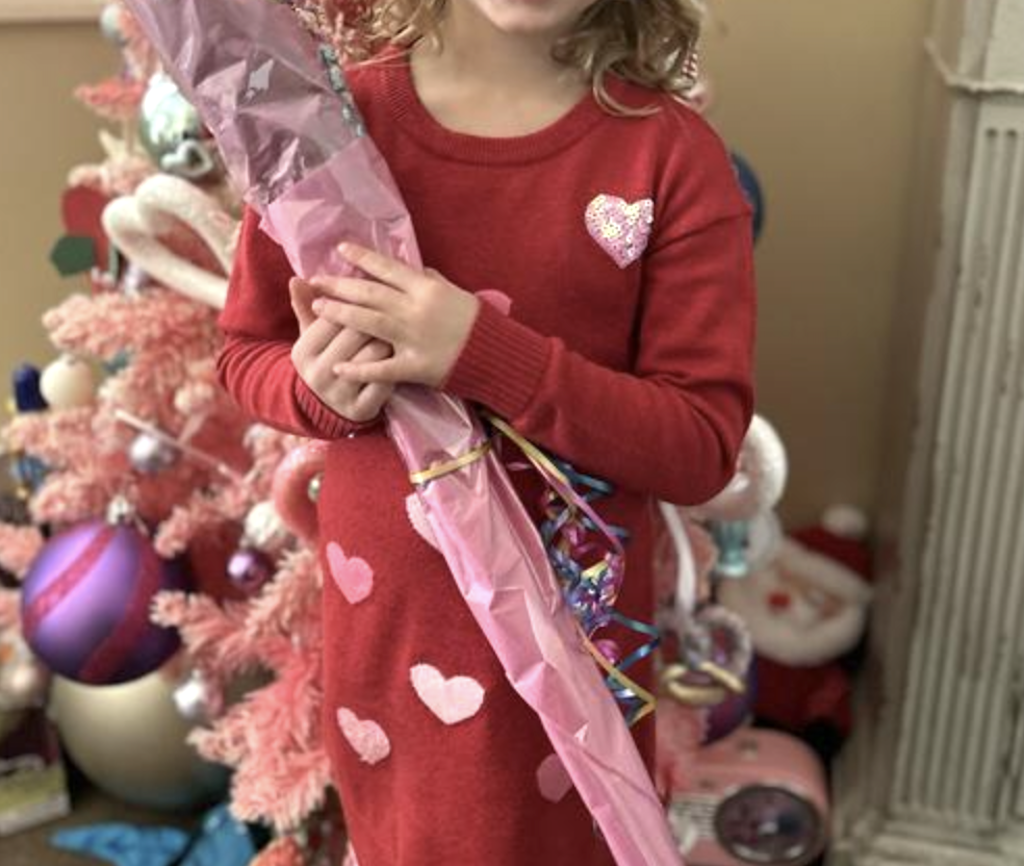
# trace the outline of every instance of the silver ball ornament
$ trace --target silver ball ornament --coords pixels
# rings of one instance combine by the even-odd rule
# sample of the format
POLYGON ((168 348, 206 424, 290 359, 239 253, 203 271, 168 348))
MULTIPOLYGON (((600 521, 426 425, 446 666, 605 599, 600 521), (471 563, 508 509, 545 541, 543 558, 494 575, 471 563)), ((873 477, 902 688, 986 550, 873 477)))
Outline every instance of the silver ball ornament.
POLYGON ((152 278, 140 266, 130 261, 121 279, 120 287, 124 294, 133 297, 139 296, 152 282, 152 278))
POLYGON ((119 3, 107 3, 100 12, 99 25, 101 33, 105 39, 121 49, 128 44, 128 40, 122 28, 122 17, 123 11, 119 3))
POLYGON ((307 494, 310 501, 317 503, 320 497, 322 489, 323 478, 322 473, 314 476, 310 481, 307 490, 307 494))
POLYGON ((170 77, 158 72, 151 78, 140 107, 139 130, 142 144, 162 171, 195 181, 207 178, 215 173, 219 167, 212 141, 204 128, 198 112, 187 100, 170 77))
POLYGON ((154 475, 167 469, 174 465, 178 458, 178 450, 168 443, 148 432, 142 432, 134 439, 129 448, 129 460, 133 468, 142 474, 149 475, 154 475))

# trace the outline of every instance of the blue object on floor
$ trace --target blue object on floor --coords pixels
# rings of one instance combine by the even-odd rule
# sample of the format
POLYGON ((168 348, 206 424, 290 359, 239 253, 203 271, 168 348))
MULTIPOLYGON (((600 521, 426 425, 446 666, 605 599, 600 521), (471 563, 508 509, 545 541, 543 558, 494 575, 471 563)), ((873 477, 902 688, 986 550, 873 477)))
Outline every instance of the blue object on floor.
POLYGON ((203 817, 199 828, 193 834, 170 827, 146 827, 120 823, 106 823, 58 830, 51 837, 51 844, 58 848, 104 860, 117 866, 247 866, 256 854, 256 849, 247 827, 233 818, 225 804, 208 811, 203 817))
POLYGON ((177 860, 188 847, 190 839, 189 834, 178 829, 162 827, 142 827, 120 823, 106 823, 58 830, 51 837, 51 844, 60 849, 91 856, 119 866, 167 866, 177 860))
POLYGON ((200 834, 195 840, 187 855, 181 862, 181 866, 247 866, 257 852, 247 827, 232 817, 226 805, 220 805, 207 812, 203 819, 200 834))

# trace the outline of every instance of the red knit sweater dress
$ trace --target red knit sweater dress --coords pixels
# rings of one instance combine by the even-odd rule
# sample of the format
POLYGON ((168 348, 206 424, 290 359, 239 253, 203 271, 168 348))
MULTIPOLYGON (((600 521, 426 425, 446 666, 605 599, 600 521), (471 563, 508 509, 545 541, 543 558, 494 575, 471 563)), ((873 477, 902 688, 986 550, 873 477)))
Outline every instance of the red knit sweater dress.
MULTIPOLYGON (((486 138, 450 132, 435 120, 418 100, 406 60, 352 70, 349 83, 411 211, 425 263, 468 291, 499 290, 513 300, 509 317, 484 304, 444 390, 494 411, 541 448, 614 485, 617 492, 598 506, 604 518, 628 530, 626 578, 618 609, 645 622, 652 618, 651 530, 654 498, 696 504, 713 496, 727 481, 752 411, 751 365, 754 313, 750 214, 720 139, 698 115, 666 98, 614 80, 611 93, 627 105, 659 104, 660 112, 645 118, 611 117, 589 96, 554 124, 522 138, 486 138)), ((298 378, 289 357, 298 329, 289 302, 290 269, 282 253, 246 215, 222 327, 228 337, 218 364, 225 385, 254 417, 284 430, 332 441, 319 503, 325 584, 323 597, 325 736, 359 866, 604 866, 613 862, 580 800, 546 761, 553 752, 538 721, 512 690, 438 552, 414 528, 406 505, 413 488, 382 423, 355 425, 331 412, 298 378)), ((513 476, 528 508, 536 512, 541 487, 522 473, 513 476)), ((645 758, 654 750, 650 721, 635 730, 645 758)))

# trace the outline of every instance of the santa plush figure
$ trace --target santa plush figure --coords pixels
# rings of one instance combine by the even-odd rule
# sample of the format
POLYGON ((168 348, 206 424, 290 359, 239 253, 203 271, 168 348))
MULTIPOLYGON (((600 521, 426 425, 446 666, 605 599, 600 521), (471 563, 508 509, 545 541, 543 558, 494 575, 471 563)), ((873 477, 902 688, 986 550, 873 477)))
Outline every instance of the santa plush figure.
POLYGON ((828 509, 821 524, 796 531, 782 539, 773 558, 742 579, 723 579, 718 586, 718 601, 742 617, 749 628, 756 656, 757 697, 754 710, 758 720, 808 739, 826 759, 831 757, 848 734, 851 726, 850 697, 850 673, 855 664, 854 653, 865 631, 872 592, 870 585, 870 553, 864 539, 866 521, 861 513, 845 505, 828 509))

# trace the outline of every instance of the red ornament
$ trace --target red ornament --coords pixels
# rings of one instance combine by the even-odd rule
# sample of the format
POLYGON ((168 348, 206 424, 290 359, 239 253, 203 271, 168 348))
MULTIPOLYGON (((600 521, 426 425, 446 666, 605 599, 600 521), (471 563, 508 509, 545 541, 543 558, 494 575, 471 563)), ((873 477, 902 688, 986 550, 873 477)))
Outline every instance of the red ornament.
POLYGON ((66 189, 62 197, 62 220, 68 236, 89 238, 93 242, 96 256, 96 268, 103 273, 110 268, 110 243, 102 225, 102 214, 110 199, 98 190, 85 186, 74 186, 66 189))

